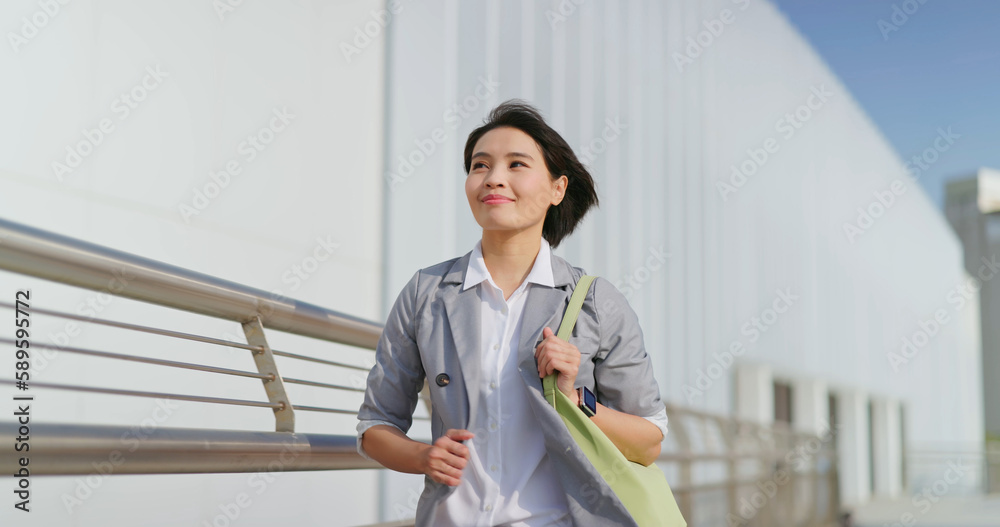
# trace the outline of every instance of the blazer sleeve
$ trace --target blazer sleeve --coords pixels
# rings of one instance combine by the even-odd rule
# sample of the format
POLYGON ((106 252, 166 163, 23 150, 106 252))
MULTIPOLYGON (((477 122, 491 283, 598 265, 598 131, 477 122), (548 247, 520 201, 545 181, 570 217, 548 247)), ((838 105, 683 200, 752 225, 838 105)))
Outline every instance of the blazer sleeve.
POLYGON ((370 458, 361 448, 361 438, 367 429, 377 424, 391 424, 406 434, 412 423, 412 417, 419 398, 425 375, 415 335, 416 300, 419 277, 418 270, 399 293, 390 311, 376 347, 375 362, 368 375, 364 400, 358 412, 357 441, 357 451, 365 458, 370 458))
POLYGON ((658 426, 665 435, 666 414, 654 373, 651 357, 646 353, 642 331, 636 314, 623 294, 611 283, 602 277, 597 277, 593 284, 595 305, 599 323, 600 343, 595 359, 594 373, 597 399, 604 405, 619 411, 646 418, 658 426))

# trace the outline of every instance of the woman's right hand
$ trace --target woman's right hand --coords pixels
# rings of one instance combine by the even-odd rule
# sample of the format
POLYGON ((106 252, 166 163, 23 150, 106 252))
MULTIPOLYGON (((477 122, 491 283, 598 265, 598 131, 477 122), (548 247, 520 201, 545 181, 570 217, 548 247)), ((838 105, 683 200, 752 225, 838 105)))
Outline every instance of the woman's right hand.
POLYGON ((425 474, 437 482, 456 487, 460 482, 462 471, 468 463, 470 455, 469 450, 461 441, 472 439, 475 435, 466 429, 450 429, 424 451, 421 461, 421 465, 425 474))

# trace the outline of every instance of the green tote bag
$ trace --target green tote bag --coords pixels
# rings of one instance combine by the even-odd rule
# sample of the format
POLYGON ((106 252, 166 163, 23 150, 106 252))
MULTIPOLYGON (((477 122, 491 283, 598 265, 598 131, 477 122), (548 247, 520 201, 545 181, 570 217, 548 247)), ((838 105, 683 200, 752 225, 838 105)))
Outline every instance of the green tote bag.
MULTIPOLYGON (((647 467, 635 462, 629 461, 599 427, 563 393, 557 387, 557 374, 550 374, 543 379, 543 386, 545 397, 561 417, 576 442, 637 523, 643 527, 686 527, 687 523, 680 512, 664 474, 655 463, 647 467)), ((560 339, 568 341, 587 292, 595 276, 585 274, 576 285, 557 334, 560 339)))

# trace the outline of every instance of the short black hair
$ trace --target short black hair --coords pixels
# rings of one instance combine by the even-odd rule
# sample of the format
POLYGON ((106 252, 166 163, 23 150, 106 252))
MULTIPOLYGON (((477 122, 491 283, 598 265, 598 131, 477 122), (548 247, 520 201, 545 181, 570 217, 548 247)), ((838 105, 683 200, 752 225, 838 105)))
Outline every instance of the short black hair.
POLYGON ((593 178, 564 139, 547 124, 537 109, 520 99, 511 99, 500 104, 490 112, 483 125, 475 129, 469 134, 464 151, 464 167, 466 174, 470 172, 473 149, 480 138, 488 132, 499 127, 510 127, 518 129, 533 138, 542 153, 546 167, 553 180, 564 174, 568 180, 565 194, 560 204, 548 207, 544 221, 542 235, 554 249, 564 238, 571 234, 590 208, 600 206, 593 178))

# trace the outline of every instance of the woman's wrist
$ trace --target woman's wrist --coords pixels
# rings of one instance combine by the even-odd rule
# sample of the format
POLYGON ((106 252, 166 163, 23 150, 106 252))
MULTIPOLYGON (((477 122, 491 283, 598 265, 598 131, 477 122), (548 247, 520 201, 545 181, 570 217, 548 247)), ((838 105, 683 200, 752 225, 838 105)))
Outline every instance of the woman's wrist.
POLYGON ((421 473, 429 476, 429 454, 433 447, 433 445, 421 442, 420 445, 417 449, 417 453, 418 467, 421 473))
POLYGON ((362 447, 370 457, 389 469, 401 472, 416 474, 425 473, 425 462, 426 452, 432 445, 411 439, 397 428, 387 425, 377 425, 368 429, 363 435, 362 439, 363 443, 362 447))
POLYGON ((578 390, 575 389, 571 391, 571 392, 568 396, 575 406, 579 406, 580 402, 579 398, 579 394, 578 390))

